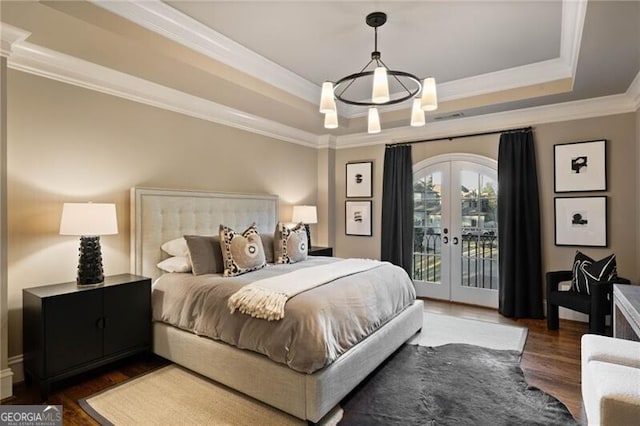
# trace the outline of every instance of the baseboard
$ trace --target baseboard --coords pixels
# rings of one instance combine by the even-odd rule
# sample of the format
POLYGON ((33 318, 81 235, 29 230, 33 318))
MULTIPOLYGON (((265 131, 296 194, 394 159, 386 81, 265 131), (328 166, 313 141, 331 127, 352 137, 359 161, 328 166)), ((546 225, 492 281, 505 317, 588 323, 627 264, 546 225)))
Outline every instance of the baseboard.
POLYGON ((9 368, 13 371, 13 384, 19 383, 24 381, 24 375, 23 354, 19 354, 8 359, 8 364, 9 368))
POLYGON ((8 368, 0 371, 0 400, 2 400, 13 396, 13 373, 12 369, 8 368))

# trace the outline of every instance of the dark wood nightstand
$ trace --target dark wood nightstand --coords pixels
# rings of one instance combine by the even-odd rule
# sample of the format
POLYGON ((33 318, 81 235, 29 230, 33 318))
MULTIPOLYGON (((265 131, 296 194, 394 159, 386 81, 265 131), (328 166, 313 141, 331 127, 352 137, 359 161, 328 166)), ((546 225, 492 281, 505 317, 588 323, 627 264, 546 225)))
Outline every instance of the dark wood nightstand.
POLYGON ((122 274, 106 277, 103 285, 89 288, 80 288, 73 282, 23 289, 23 330, 24 366, 26 378, 39 383, 42 399, 46 400, 52 383, 129 356, 149 351, 151 347, 151 279, 136 275, 122 274))
POLYGON ((310 256, 333 256, 333 251, 332 247, 328 247, 312 246, 308 252, 309 257, 310 256))

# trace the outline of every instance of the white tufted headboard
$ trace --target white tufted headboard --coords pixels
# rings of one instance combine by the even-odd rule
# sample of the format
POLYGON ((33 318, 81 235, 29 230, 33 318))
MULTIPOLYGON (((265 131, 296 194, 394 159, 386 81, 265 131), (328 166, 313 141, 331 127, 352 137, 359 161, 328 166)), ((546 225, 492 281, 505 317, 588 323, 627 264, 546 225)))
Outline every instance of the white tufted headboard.
POLYGON ((165 257, 160 247, 165 242, 186 235, 218 235, 220 223, 242 232, 254 221, 261 233, 273 233, 278 219, 278 197, 274 195, 258 195, 163 189, 141 188, 131 188, 131 272, 156 279, 162 272, 155 265, 165 257))

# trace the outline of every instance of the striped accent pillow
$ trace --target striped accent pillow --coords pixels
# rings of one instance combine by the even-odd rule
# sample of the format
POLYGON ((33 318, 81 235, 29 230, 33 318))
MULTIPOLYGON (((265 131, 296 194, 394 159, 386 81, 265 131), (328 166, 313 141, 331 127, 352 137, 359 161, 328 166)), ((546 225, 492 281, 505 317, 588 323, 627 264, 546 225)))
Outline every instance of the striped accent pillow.
POLYGON ((590 295, 589 284, 597 282, 607 282, 617 278, 617 273, 616 256, 613 254, 597 261, 577 250, 572 269, 573 274, 571 290, 581 294, 590 295))

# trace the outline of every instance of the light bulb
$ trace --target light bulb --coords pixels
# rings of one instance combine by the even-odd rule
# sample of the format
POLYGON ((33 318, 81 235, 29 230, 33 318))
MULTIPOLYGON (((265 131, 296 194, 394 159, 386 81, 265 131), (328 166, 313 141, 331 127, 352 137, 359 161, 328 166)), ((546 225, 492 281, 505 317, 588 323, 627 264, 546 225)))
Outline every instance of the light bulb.
POLYGON ((421 99, 421 106, 424 111, 433 111, 437 109, 438 105, 436 89, 435 80, 432 76, 428 78, 424 79, 423 85, 423 89, 421 99))
POLYGON ((325 114, 324 127, 328 129, 334 129, 338 127, 338 118, 337 111, 330 111, 325 114))
POLYGON ((336 106, 333 89, 333 82, 324 82, 322 86, 320 105, 319 111, 322 113, 335 112, 336 110, 336 106))
POLYGON ((371 98, 373 103, 380 104, 384 103, 389 101, 389 89, 387 77, 387 72, 386 68, 382 67, 376 67, 374 71, 372 94, 371 98))
POLYGON ((376 107, 371 107, 370 109, 369 107, 368 118, 368 133, 372 134, 374 133, 378 133, 382 130, 381 129, 378 111, 376 107))
POLYGON ((425 125, 425 115, 424 111, 421 106, 421 100, 416 97, 413 101, 411 117, 411 126, 416 127, 425 125))

